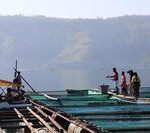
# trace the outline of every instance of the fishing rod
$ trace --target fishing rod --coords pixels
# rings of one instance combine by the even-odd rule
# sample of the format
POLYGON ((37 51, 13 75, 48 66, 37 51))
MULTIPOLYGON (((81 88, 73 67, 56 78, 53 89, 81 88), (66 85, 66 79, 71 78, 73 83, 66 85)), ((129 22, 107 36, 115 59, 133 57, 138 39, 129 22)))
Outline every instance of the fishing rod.
MULTIPOLYGON (((60 99, 59 98, 51 97, 44 93, 41 93, 42 95, 48 99, 53 100, 54 100, 58 101, 61 106, 62 104, 62 103, 60 99)), ((40 93, 37 92, 25 79, 22 75, 20 75, 21 77, 28 86, 32 89, 35 94, 39 95, 40 93)), ((13 69, 17 72, 18 72, 15 68, 13 69)))
MULTIPOLYGON (((22 78, 24 82, 31 88, 34 93, 39 94, 32 86, 28 83, 22 75, 19 76, 21 76, 21 80, 22 78)), ((18 71, 15 69, 17 68, 13 68, 17 74, 18 71)))

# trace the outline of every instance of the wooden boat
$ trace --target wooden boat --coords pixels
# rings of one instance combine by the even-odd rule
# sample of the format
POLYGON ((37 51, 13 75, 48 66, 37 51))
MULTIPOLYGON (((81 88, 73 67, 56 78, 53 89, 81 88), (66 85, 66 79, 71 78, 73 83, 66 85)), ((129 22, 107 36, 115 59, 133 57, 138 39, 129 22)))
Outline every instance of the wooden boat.
MULTIPOLYGON (((37 100, 42 102, 46 104, 50 107, 56 107, 61 110, 72 115, 85 120, 98 126, 113 132, 131 132, 136 132, 139 130, 143 131, 146 130, 150 131, 149 123, 150 117, 150 106, 145 106, 144 104, 138 105, 134 103, 130 104, 125 101, 122 102, 118 100, 109 99, 109 95, 58 95, 52 95, 55 96, 61 100, 62 105, 60 105, 56 100, 55 102, 51 100, 43 100, 43 101, 37 97, 37 100), (112 104, 109 103, 112 102, 112 104), (105 104, 103 103, 106 102, 105 104), (119 104, 122 103, 124 104, 119 104)), ((135 100, 131 97, 126 97, 126 100, 131 99, 135 100)), ((123 96, 121 95, 117 95, 120 96, 120 100, 123 96)), ((115 97, 112 94, 111 97, 115 97)))
POLYGON ((19 109, 14 107, 8 110, 0 110, 0 130, 1 132, 6 131, 7 133, 7 129, 16 129, 18 130, 13 132, 15 132, 19 131, 22 132, 27 133, 25 132, 40 133, 85 133, 89 133, 104 132, 108 133, 107 131, 88 123, 85 121, 81 120, 78 118, 72 117, 68 114, 63 112, 61 112, 53 108, 47 107, 43 104, 42 103, 30 100, 30 101, 32 105, 31 107, 27 106, 29 107, 19 109), (13 124, 11 123, 14 122, 13 124), (24 129, 23 131, 21 130, 24 129), (9 115, 9 119, 8 117, 9 115))
POLYGON ((70 89, 66 89, 66 92, 71 95, 85 95, 98 94, 102 94, 100 90, 98 89, 86 89, 80 90, 70 89))
POLYGON ((4 80, 0 80, 0 88, 2 92, 0 95, 0 110, 3 109, 16 108, 27 107, 31 105, 31 103, 30 105, 28 101, 25 97, 21 97, 24 99, 19 99, 15 98, 19 96, 18 95, 14 96, 13 95, 13 99, 9 101, 5 100, 6 91, 5 93, 6 88, 9 88, 13 86, 13 87, 18 85, 10 81, 4 80))
MULTIPOLYGON (((0 133, 8 130, 10 132, 20 132, 45 133, 49 132, 54 133, 82 133, 82 132, 91 133, 102 132, 106 131, 86 122, 81 120, 78 118, 72 117, 69 115, 57 109, 47 107, 46 105, 39 102, 34 101, 30 98, 27 100, 26 99, 20 100, 22 97, 24 93, 20 91, 20 86, 16 85, 12 82, 8 81, 0 80, 0 84, 0 88, 2 92, 0 95, 0 133), (18 93, 17 97, 14 98, 15 95, 12 94, 13 89, 11 87, 13 86, 17 86, 16 92, 18 93), (3 90, 1 87, 2 86, 10 87, 8 88, 7 89, 7 96, 5 93, 5 87, 3 90), (25 102, 28 101, 29 99, 29 103, 25 102)), ((59 101, 59 99, 51 96, 49 96, 44 93, 40 93, 35 91, 29 83, 21 76, 21 77, 37 96, 40 94, 46 98, 51 101, 59 101)), ((17 72, 16 68, 15 71, 17 72)))
POLYGON ((141 98, 135 99, 135 97, 126 96, 120 95, 116 95, 115 93, 109 92, 109 94, 111 97, 111 99, 115 99, 123 103, 136 104, 150 104, 150 98, 141 98))

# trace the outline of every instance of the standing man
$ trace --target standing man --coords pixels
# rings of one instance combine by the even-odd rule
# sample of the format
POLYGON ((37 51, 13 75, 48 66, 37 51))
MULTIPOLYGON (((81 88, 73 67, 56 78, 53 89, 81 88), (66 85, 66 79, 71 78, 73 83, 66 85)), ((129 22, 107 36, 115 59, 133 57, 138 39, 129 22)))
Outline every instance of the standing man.
POLYGON ((121 74, 122 75, 121 78, 121 85, 120 83, 122 95, 127 96, 128 92, 127 94, 127 88, 126 79, 125 72, 123 70, 121 74))
POLYGON ((19 70, 17 73, 17 75, 16 79, 18 84, 22 84, 21 79, 21 74, 19 70))
POLYGON ((139 96, 139 90, 140 86, 141 82, 140 84, 140 79, 137 73, 135 72, 134 71, 133 76, 131 82, 133 91, 133 95, 135 98, 137 100, 139 96))
POLYGON ((18 84, 17 87, 17 89, 19 89, 22 83, 21 78, 21 72, 19 71, 18 70, 17 75, 13 82, 17 84, 18 84))
POLYGON ((111 76, 106 76, 107 78, 111 78, 114 82, 114 87, 116 90, 116 94, 118 95, 120 93, 118 85, 118 73, 116 69, 117 68, 113 68, 113 75, 111 76))

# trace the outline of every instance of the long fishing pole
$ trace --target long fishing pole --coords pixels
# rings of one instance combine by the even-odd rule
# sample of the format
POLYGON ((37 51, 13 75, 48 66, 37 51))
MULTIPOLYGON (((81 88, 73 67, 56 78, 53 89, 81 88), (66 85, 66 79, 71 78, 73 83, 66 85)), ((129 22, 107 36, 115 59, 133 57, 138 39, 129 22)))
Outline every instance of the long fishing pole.
MULTIPOLYGON (((34 93, 39 95, 39 93, 28 83, 22 75, 20 75, 21 77, 27 85, 31 88, 34 93)), ((60 99, 51 97, 43 93, 42 95, 43 95, 49 99, 53 100, 57 100, 60 104, 61 106, 62 104, 62 103, 60 99)), ((18 71, 14 68, 13 68, 17 74, 18 71)))
MULTIPOLYGON (((22 75, 20 75, 24 82, 31 88, 34 93, 38 94, 38 92, 28 83, 22 75)), ((14 68, 12 68, 16 71, 14 72, 19 72, 14 68)))

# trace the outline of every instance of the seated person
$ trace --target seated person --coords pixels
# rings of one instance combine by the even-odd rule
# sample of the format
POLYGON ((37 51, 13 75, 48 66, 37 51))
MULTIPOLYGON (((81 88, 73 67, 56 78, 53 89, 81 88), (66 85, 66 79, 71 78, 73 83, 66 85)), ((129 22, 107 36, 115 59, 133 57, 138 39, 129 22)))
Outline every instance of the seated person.
POLYGON ((15 102, 16 101, 25 100, 24 95, 25 91, 21 88, 19 89, 15 90, 17 89, 12 89, 12 94, 14 97, 15 102))
POLYGON ((8 103, 12 103, 14 98, 11 92, 12 92, 11 88, 7 88, 7 92, 4 98, 4 101, 7 101, 8 103))
POLYGON ((25 95, 25 91, 21 89, 19 92, 19 97, 18 95, 19 99, 17 100, 25 100, 24 93, 25 95))

